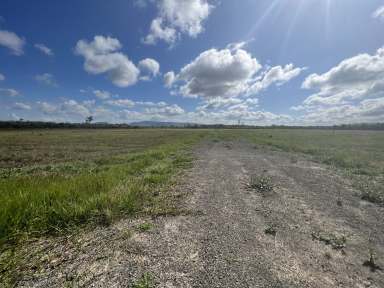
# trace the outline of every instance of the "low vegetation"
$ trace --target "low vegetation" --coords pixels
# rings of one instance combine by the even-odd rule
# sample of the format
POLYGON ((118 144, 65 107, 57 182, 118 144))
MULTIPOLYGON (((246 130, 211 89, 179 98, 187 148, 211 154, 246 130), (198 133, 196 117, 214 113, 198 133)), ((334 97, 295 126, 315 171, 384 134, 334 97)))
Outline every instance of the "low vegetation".
MULTIPOLYGON (((2 243, 12 243, 24 236, 38 236, 44 234, 54 234, 86 224, 96 224, 107 225, 122 216, 142 211, 148 211, 161 197, 158 192, 169 183, 173 175, 188 164, 191 158, 188 152, 192 144, 199 140, 202 135, 198 132, 186 134, 181 129, 175 138, 176 131, 162 131, 154 132, 147 130, 146 135, 141 131, 132 130, 138 136, 127 135, 127 139, 135 139, 141 136, 142 152, 128 152, 121 148, 125 152, 115 156, 112 148, 110 157, 94 158, 94 153, 90 151, 89 160, 81 162, 70 162, 58 163, 59 158, 55 154, 51 155, 52 165, 32 165, 29 156, 21 163, 19 168, 4 169, 0 181, 0 239, 2 243), (159 139, 154 138, 153 133, 157 135, 159 139)), ((114 139, 114 130, 108 138, 106 133, 85 136, 77 134, 72 138, 68 137, 72 132, 68 131, 66 135, 61 131, 57 133, 49 132, 46 141, 50 142, 55 137, 63 137, 61 146, 57 143, 53 145, 59 150, 65 145, 68 149, 81 149, 77 146, 90 147, 87 149, 99 149, 96 154, 105 155, 109 151, 107 143, 119 142, 119 136, 114 139), (106 141, 102 148, 97 144, 106 141), (81 138, 82 144, 76 145, 81 138)), ((14 138, 27 142, 28 139, 33 143, 33 137, 25 139, 15 132, 14 138)), ((77 153, 72 150, 67 158, 82 157, 86 158, 88 154, 70 156, 77 153)), ((25 150, 32 154, 39 154, 40 148, 33 149, 25 150)), ((62 161, 68 159, 64 157, 62 161)))
POLYGON ((145 232, 151 230, 153 228, 153 224, 146 222, 144 223, 139 224, 137 227, 136 227, 138 231, 143 232, 145 232))
POLYGON ((272 192, 274 188, 272 179, 268 176, 261 176, 255 175, 251 177, 249 185, 249 188, 257 191, 265 196, 270 192, 272 192))
POLYGON ((151 288, 155 287, 153 277, 150 273, 146 272, 148 273, 144 273, 141 277, 133 286, 133 288, 151 288))
POLYGON ((317 240, 325 244, 325 245, 329 245, 335 250, 343 250, 346 246, 347 240, 346 236, 342 235, 336 235, 331 233, 319 232, 313 232, 312 234, 312 238, 313 240, 317 240))

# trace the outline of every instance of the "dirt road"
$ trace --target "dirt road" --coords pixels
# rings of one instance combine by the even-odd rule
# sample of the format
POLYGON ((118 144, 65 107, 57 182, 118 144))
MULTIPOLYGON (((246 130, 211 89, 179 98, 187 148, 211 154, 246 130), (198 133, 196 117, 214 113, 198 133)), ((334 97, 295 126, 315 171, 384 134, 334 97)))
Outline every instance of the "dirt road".
POLYGON ((109 228, 99 228, 75 239, 59 241, 50 252, 55 262, 48 260, 46 269, 22 281, 19 286, 32 287, 61 287, 65 285, 77 287, 131 287, 146 272, 153 276, 156 287, 373 287, 384 287, 384 254, 384 208, 360 200, 348 181, 326 167, 307 160, 300 156, 281 152, 269 152, 241 142, 211 142, 203 144, 196 150, 197 160, 174 193, 183 196, 183 215, 121 221, 109 228), (270 179, 274 191, 261 191, 249 188, 250 179, 255 176, 270 179), (362 264, 370 257, 370 251, 376 254, 376 270, 362 264), (133 228, 144 221, 152 223, 154 227, 148 231, 138 231, 133 228))

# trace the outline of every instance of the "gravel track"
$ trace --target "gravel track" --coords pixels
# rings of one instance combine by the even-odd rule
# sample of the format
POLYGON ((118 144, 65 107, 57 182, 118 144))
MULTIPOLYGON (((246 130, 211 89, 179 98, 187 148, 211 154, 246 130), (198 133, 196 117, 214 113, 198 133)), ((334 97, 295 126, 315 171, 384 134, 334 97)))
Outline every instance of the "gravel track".
POLYGON ((19 287, 62 287, 66 285, 76 287, 133 287, 133 283, 145 272, 152 274, 157 287, 349 287, 366 287, 379 288, 384 287, 384 270, 373 271, 362 265, 369 257, 369 247, 373 248, 377 257, 377 264, 384 269, 384 208, 361 200, 346 179, 327 167, 307 160, 300 156, 281 152, 257 149, 245 141, 231 142, 210 142, 200 145, 196 150, 197 159, 192 169, 188 171, 173 193, 184 196, 180 208, 187 213, 175 216, 123 220, 107 228, 103 227, 72 238, 38 243, 39 247, 46 247, 54 260, 48 260, 45 269, 20 282, 19 287), (274 187, 273 191, 263 193, 249 188, 250 178, 261 175, 270 179, 274 187), (313 235, 324 235, 346 236, 345 248, 336 249, 313 235), (154 228, 145 232, 133 228, 144 221, 152 223, 154 228), (274 227, 276 235, 265 233, 267 227, 274 227))

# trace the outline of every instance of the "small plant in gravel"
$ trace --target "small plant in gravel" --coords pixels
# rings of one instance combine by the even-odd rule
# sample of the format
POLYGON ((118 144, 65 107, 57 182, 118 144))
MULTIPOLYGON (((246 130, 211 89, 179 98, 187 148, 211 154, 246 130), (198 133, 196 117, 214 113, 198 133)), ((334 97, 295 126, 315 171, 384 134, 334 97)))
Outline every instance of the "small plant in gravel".
POLYGON ((133 286, 133 288, 151 288, 155 287, 154 282, 153 276, 149 273, 147 272, 143 274, 140 279, 138 279, 136 283, 133 286))
POLYGON ((139 224, 137 227, 138 230, 142 232, 144 232, 148 231, 153 228, 153 224, 148 222, 144 222, 144 223, 139 224))
POLYGON ((371 246, 369 249, 369 260, 365 261, 363 264, 364 266, 369 267, 372 272, 375 272, 377 270, 382 270, 380 266, 377 264, 376 259, 376 254, 373 248, 371 246))
POLYGON ((359 181, 355 181, 355 185, 361 192, 361 196, 362 200, 363 200, 373 203, 384 205, 384 192, 382 187, 383 187, 384 182, 383 180, 379 181, 375 181, 374 179, 369 177, 365 179, 359 178, 359 181))
POLYGON ((273 191, 273 185, 271 177, 267 176, 254 176, 250 178, 249 188, 250 188, 259 192, 263 193, 264 194, 273 191))
POLYGON ((369 267, 372 272, 374 272, 377 270, 382 270, 382 269, 377 263, 376 254, 374 250, 371 236, 370 234, 369 239, 369 243, 368 245, 369 249, 368 251, 369 259, 364 262, 362 266, 369 267))
POLYGON ((274 236, 275 237, 277 233, 277 229, 275 225, 270 225, 266 227, 264 231, 265 234, 274 236))
POLYGON ((330 233, 326 233, 314 232, 312 234, 312 238, 313 240, 317 240, 321 242, 325 243, 325 245, 329 245, 335 250, 343 250, 346 246, 347 239, 344 235, 340 236, 335 235, 330 233))

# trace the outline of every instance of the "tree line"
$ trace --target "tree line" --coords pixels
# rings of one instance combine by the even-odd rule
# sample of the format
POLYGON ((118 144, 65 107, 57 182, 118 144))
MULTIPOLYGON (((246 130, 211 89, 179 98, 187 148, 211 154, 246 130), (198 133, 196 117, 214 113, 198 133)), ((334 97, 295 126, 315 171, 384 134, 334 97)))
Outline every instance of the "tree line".
POLYGON ((33 121, 0 121, 0 129, 130 129, 161 128, 172 128, 176 129, 178 128, 201 129, 266 129, 264 128, 273 129, 322 129, 345 130, 384 130, 384 123, 370 123, 348 124, 329 126, 299 126, 277 125, 266 126, 248 125, 235 125, 213 124, 208 125, 204 124, 178 123, 168 123, 164 125, 158 125, 162 123, 160 121, 155 125, 142 126, 133 124, 125 124, 127 123, 115 124, 101 122, 92 123, 93 119, 89 119, 83 123, 73 123, 65 122, 61 123, 55 122, 33 121))

